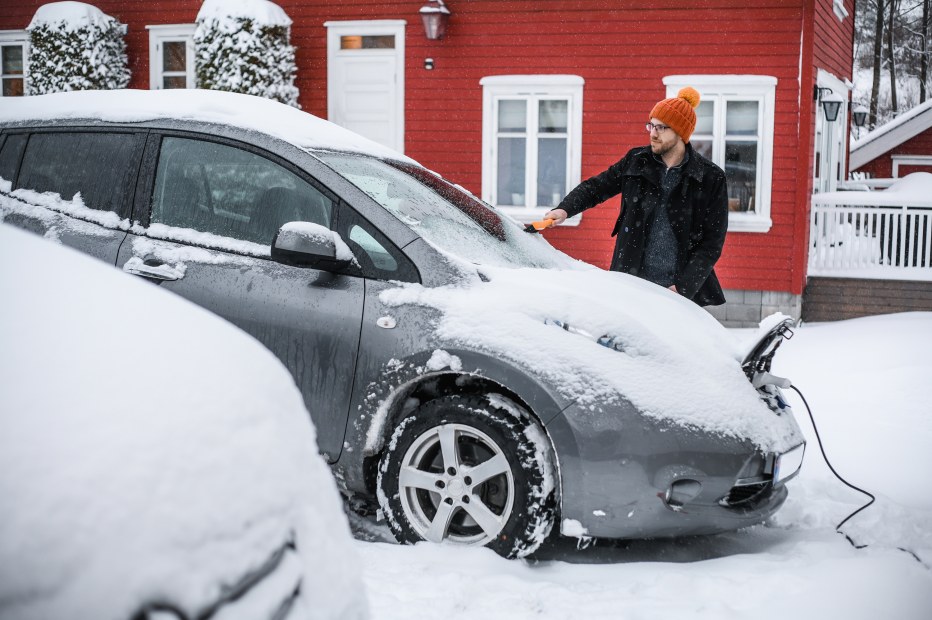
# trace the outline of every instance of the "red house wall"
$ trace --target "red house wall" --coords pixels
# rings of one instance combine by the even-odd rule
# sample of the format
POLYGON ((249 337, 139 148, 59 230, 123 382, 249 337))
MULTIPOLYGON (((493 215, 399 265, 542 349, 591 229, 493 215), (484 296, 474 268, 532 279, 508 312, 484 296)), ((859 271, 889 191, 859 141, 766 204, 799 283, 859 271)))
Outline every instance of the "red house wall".
MULTIPOLYGON (((326 118, 326 21, 386 19, 406 19, 405 102, 406 153, 478 194, 481 187, 482 77, 494 75, 548 73, 581 75, 584 79, 582 178, 601 172, 632 147, 647 144, 643 125, 653 104, 666 95, 662 77, 675 74, 757 74, 777 77, 771 218, 774 226, 768 233, 730 233, 717 269, 724 287, 802 292, 811 176, 813 109, 810 101, 815 65, 849 78, 853 15, 840 25, 825 0, 764 0, 752 3, 742 0, 633 0, 611 4, 600 0, 449 0, 452 17, 444 40, 430 41, 424 37, 418 11, 424 0, 357 0, 353 2, 276 0, 293 20, 292 43, 296 45, 301 106, 307 111, 326 118), (425 56, 435 60, 432 72, 422 68, 425 56), (800 56, 800 36, 803 40, 803 60, 800 56)), ((201 0, 161 0, 157 2, 94 1, 95 6, 130 26, 127 39, 134 88, 148 88, 148 24, 193 23, 201 0)), ((613 243, 608 235, 618 211, 618 197, 586 213, 580 227, 557 229, 547 234, 554 245, 579 258, 607 268, 613 243)), ((1 29, 23 29, 42 0, 25 0, 0 14, 1 29)), ((846 0, 846 6, 853 14, 853 0, 846 0)))
MULTIPOLYGON (((891 178, 893 174, 892 156, 897 155, 920 155, 929 156, 932 152, 932 129, 928 129, 904 142, 888 152, 857 169, 857 171, 869 173, 872 178, 891 178)), ((909 165, 900 165, 898 172, 899 178, 916 171, 932 172, 932 163, 923 166, 909 165)))

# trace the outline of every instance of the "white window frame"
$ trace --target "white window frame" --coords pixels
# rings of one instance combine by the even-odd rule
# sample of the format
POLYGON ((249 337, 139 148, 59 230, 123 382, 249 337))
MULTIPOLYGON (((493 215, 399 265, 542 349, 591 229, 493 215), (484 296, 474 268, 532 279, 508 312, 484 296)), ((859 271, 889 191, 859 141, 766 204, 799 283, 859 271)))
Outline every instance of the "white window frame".
POLYGON ((149 32, 149 50, 150 90, 163 90, 163 78, 167 76, 179 75, 175 72, 164 72, 163 67, 162 44, 169 42, 185 42, 186 46, 186 88, 196 88, 196 81, 194 59, 194 35, 196 24, 171 24, 169 25, 150 25, 145 27, 149 32))
MULTIPOLYGON (((503 75, 483 77, 480 81, 483 91, 482 180, 482 199, 495 206, 497 181, 497 117, 498 101, 505 99, 523 99, 536 102, 541 99, 564 99, 568 101, 567 154, 567 193, 581 181, 582 110, 584 78, 574 75, 503 75)), ((536 134, 528 134, 527 147, 527 172, 525 180, 525 206, 496 206, 499 210, 522 223, 528 223, 539 219, 554 207, 531 204, 536 201, 537 159, 537 140, 529 138, 536 134)), ((528 106, 528 127, 536 127, 537 106, 528 106)), ((581 220, 581 215, 566 220, 565 225, 577 226, 581 220)))
MULTIPOLYGON (((26 91, 26 83, 28 79, 29 67, 29 53, 30 49, 29 42, 29 33, 25 30, 0 30, 0 45, 8 46, 18 44, 23 47, 23 71, 22 78, 24 82, 24 95, 26 91)), ((14 78, 19 77, 10 73, 10 75, 2 74, 2 78, 14 78)), ((0 97, 2 97, 2 87, 0 87, 0 97)), ((0 67, 1 72, 3 67, 0 67)))
POLYGON ((720 104, 729 101, 755 101, 759 102, 758 159, 754 213, 729 212, 728 232, 743 232, 766 233, 772 228, 771 207, 773 172, 773 157, 776 77, 760 75, 673 75, 662 78, 668 97, 674 97, 681 88, 690 85, 699 91, 703 100, 716 100, 713 134, 713 161, 724 170, 725 144, 725 106, 720 104))
POLYGON ((837 18, 841 21, 848 17, 849 13, 844 6, 844 0, 832 0, 833 6, 833 10, 837 18))
POLYGON ((932 156, 928 155, 891 155, 892 167, 892 178, 900 178, 899 173, 899 166, 909 166, 932 167, 932 156))

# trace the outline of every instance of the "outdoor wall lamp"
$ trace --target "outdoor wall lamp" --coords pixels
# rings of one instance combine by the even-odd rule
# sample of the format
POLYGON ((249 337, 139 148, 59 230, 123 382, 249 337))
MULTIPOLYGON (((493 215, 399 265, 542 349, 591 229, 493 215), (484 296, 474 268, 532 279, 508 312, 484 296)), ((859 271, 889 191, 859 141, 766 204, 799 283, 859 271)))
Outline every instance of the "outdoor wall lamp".
POLYGON ((863 105, 860 104, 853 109, 852 114, 854 124, 858 127, 863 127, 866 123, 869 110, 863 105))
POLYGON ((853 124, 858 128, 857 134, 858 140, 860 137, 860 132, 862 127, 866 124, 867 118, 869 112, 868 108, 861 104, 858 104, 852 111, 853 124))
POLYGON ((821 102, 826 120, 833 123, 837 119, 841 106, 845 101, 830 88, 814 86, 814 99, 821 102), (823 97, 823 92, 829 93, 823 97))
POLYGON ((432 40, 443 39, 448 21, 451 13, 442 0, 429 0, 427 4, 420 8, 419 12, 424 26, 425 34, 427 39, 432 40))

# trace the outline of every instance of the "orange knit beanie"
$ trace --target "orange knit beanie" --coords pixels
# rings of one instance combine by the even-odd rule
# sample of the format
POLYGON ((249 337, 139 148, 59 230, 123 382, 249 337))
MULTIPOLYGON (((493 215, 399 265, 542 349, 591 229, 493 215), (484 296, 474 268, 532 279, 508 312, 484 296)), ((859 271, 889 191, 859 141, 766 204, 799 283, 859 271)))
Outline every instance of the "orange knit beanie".
POLYGON ((692 87, 684 87, 678 93, 676 97, 662 100, 653 107, 648 118, 656 118, 673 129, 687 144, 696 126, 696 114, 694 109, 700 104, 700 93, 692 87))

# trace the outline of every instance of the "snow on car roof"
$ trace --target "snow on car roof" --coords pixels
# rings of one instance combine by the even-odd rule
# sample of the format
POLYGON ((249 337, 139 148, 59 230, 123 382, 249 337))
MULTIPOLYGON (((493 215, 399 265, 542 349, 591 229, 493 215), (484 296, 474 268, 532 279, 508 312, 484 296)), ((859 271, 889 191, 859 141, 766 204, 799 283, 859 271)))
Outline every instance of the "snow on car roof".
POLYGON ((398 152, 330 122, 282 103, 250 95, 201 89, 139 90, 128 89, 104 91, 76 91, 18 98, 6 98, 0 108, 0 122, 50 121, 60 119, 88 119, 124 123, 140 122, 163 119, 192 120, 226 125, 269 134, 304 149, 324 149, 367 154, 372 156, 416 163, 398 152))
MULTIPOLYGON (((0 618, 130 618, 145 605, 160 601, 181 606, 191 618, 220 595, 221 586, 235 583, 293 538, 304 578, 301 586, 321 618, 362 617, 365 605, 359 569, 333 477, 317 452, 314 432, 298 388, 276 357, 251 337, 194 304, 77 252, 0 223, 0 395, 0 481, 5 509, 0 524, 0 618)), ((265 601, 276 595, 264 589, 265 601)))

